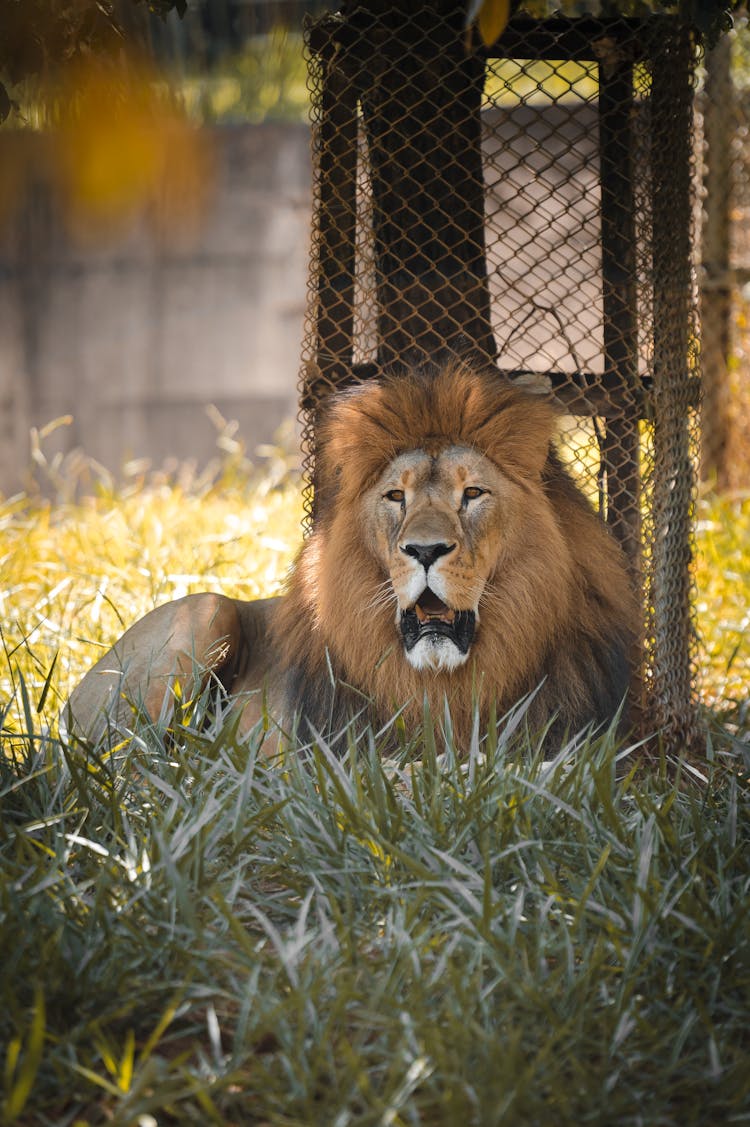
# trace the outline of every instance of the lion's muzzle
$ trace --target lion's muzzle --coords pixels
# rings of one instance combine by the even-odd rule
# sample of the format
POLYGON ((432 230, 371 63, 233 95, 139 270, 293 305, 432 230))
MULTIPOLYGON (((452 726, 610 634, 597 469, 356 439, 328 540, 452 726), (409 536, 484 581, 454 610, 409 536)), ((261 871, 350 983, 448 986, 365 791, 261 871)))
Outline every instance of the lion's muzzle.
MULTIPOLYGON (((439 652, 447 641, 453 644, 462 658, 467 655, 474 638, 476 619, 475 613, 470 610, 455 610, 447 606, 428 586, 419 597, 414 606, 401 612, 400 627, 404 645, 407 655, 412 655, 419 642, 425 642, 427 646, 419 648, 439 652)), ((455 661, 444 662, 432 659, 423 662, 428 666, 455 665, 455 661)), ((415 662, 410 658, 414 664, 423 665, 422 661, 415 662)))

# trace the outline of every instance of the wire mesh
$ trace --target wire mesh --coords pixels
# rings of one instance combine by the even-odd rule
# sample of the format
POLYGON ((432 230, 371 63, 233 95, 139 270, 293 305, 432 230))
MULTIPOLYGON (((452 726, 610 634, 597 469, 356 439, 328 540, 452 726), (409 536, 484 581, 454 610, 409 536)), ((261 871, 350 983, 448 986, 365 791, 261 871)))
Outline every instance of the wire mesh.
MULTIPOLYGON (((495 46, 487 50, 466 35, 462 4, 384 4, 375 1, 346 5, 340 15, 324 17, 307 27, 315 161, 315 218, 301 392, 303 441, 310 482, 313 486, 317 410, 331 389, 368 377, 385 367, 453 352, 492 360, 503 374, 553 396, 567 414, 559 439, 561 452, 627 554, 643 608, 640 678, 634 692, 646 728, 659 728, 669 740, 690 741, 694 732, 691 555, 695 413, 698 402, 693 254, 694 184, 692 113, 695 48, 689 33, 672 19, 534 18, 516 14, 495 46)), ((314 520, 313 491, 307 509, 314 520)))

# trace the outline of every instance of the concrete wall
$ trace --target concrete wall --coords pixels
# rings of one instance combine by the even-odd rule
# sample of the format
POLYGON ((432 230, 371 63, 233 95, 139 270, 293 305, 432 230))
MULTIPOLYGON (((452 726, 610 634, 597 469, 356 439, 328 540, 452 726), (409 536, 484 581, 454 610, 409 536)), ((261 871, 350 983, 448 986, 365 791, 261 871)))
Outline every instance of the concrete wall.
POLYGON ((10 494, 21 487, 29 461, 29 431, 61 415, 72 414, 73 424, 58 429, 47 444, 49 450, 79 448, 116 473, 128 458, 148 458, 156 467, 169 459, 196 458, 201 465, 216 453, 216 431, 204 406, 212 402, 226 418, 237 419, 248 450, 271 439, 278 425, 295 414, 306 287, 311 201, 311 173, 308 130, 303 126, 259 125, 216 130, 216 183, 204 223, 194 239, 160 244, 145 221, 105 243, 85 245, 71 235, 48 183, 30 180, 12 219, 0 227, 0 493, 10 494))

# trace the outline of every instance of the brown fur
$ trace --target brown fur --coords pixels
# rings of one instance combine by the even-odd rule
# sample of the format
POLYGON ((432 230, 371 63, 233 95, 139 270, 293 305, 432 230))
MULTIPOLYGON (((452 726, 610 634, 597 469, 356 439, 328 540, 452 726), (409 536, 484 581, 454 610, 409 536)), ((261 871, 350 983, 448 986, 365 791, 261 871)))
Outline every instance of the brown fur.
POLYGON ((439 717, 447 699, 460 741, 468 739, 475 700, 485 721, 492 702, 500 715, 523 695, 539 687, 529 715, 536 725, 553 721, 556 733, 609 719, 621 703, 627 683, 634 610, 624 560, 617 546, 549 450, 555 415, 550 405, 464 363, 407 373, 345 393, 335 399, 319 431, 316 491, 318 510, 315 530, 301 553, 273 627, 275 654, 286 674, 287 696, 316 726, 335 725, 366 704, 371 720, 382 725, 403 705, 409 722, 419 722, 425 696, 439 717), (507 484, 502 520, 482 532, 483 547, 494 559, 479 604, 479 630, 465 665, 446 673, 414 669, 406 660, 394 616, 394 601, 378 597, 389 571, 374 543, 372 521, 373 489, 394 458, 419 448, 434 456, 454 446, 480 453, 496 467, 507 484), (340 683, 333 693, 330 674, 340 683))

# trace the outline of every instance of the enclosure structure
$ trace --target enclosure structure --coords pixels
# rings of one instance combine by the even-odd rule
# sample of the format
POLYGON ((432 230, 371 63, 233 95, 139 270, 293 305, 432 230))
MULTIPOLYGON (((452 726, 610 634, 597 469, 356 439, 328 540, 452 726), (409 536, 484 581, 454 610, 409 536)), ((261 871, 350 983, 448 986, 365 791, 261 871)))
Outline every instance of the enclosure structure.
POLYGON ((633 693, 646 731, 660 729, 673 744, 691 739, 695 731, 690 559, 695 436, 699 386, 692 238, 694 225, 692 116, 695 45, 690 30, 672 18, 513 17, 497 43, 488 49, 464 25, 465 6, 452 0, 416 3, 346 3, 339 15, 321 18, 308 29, 315 143, 315 218, 301 400, 306 461, 313 483, 316 412, 331 390, 395 364, 448 352, 480 355, 507 376, 553 396, 566 413, 559 447, 626 551, 643 608, 639 682, 633 693))

